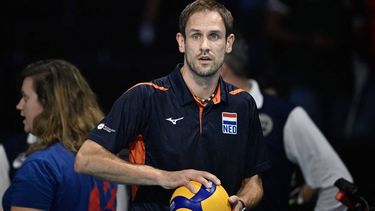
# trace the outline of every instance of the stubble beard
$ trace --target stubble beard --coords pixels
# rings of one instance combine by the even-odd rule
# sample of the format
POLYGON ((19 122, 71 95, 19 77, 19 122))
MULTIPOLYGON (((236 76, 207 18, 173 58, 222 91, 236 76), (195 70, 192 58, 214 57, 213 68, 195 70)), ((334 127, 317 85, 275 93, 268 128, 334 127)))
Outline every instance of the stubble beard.
POLYGON ((200 70, 200 68, 192 62, 187 59, 187 64, 189 68, 192 72, 193 74, 197 76, 206 78, 214 76, 220 69, 224 62, 217 64, 219 63, 214 63, 214 65, 207 71, 200 70))

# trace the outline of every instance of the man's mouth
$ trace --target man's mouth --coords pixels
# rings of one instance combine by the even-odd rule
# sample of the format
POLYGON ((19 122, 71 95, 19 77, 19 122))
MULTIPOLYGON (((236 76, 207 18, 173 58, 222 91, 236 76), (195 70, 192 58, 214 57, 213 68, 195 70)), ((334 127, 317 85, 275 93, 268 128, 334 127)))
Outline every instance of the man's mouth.
POLYGON ((211 58, 207 56, 201 56, 199 59, 199 60, 204 61, 211 61, 211 58))
POLYGON ((201 56, 199 59, 200 63, 204 65, 209 64, 211 63, 212 59, 208 56, 201 56))

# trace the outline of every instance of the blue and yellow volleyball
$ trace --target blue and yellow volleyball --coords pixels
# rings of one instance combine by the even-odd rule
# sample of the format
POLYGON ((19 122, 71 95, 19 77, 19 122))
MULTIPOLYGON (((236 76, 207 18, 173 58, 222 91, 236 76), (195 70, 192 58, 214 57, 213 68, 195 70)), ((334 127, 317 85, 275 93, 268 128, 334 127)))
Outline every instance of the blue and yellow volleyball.
POLYGON ((229 197, 226 191, 221 185, 217 185, 213 183, 211 188, 207 188, 203 185, 195 181, 191 181, 195 188, 195 189, 199 191, 195 194, 188 189, 184 186, 177 188, 174 192, 170 200, 170 211, 231 211, 231 207, 228 200, 229 197))

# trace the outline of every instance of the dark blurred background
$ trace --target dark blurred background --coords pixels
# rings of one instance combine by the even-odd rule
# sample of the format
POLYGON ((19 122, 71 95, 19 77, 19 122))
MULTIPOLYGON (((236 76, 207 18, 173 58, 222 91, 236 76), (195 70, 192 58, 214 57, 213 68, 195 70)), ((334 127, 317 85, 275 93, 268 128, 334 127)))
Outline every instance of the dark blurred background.
MULTIPOLYGON (((177 64, 184 60, 178 50, 175 36, 178 31, 178 15, 191 0, 143 0, 135 1, 59 0, 7 0, 2 2, 0 9, 0 117, 0 142, 24 131, 22 121, 15 107, 20 97, 18 75, 27 64, 41 59, 60 58, 65 59, 77 65, 87 79, 96 93, 100 104, 104 112, 108 112, 112 104, 120 95, 134 84, 151 80, 169 73, 177 64)), ((334 20, 340 21, 345 30, 334 32, 345 41, 345 51, 339 51, 341 55, 350 55, 344 59, 339 60, 344 69, 340 68, 333 74, 322 73, 314 83, 319 88, 325 87, 327 81, 338 86, 339 90, 345 90, 346 104, 341 104, 342 113, 338 113, 342 120, 328 124, 340 126, 333 132, 318 124, 347 164, 358 183, 367 193, 375 195, 373 177, 368 173, 374 164, 375 140, 375 89, 373 65, 375 50, 375 20, 374 16, 375 0, 280 0, 292 7, 313 8, 309 11, 297 13, 293 15, 303 15, 306 21, 316 20, 326 24, 330 23, 335 24, 334 20), (348 78, 350 83, 340 84, 335 74, 345 71, 349 71, 348 78), (306 7, 295 2, 314 3, 314 7, 306 7)), ((279 49, 275 49, 275 41, 279 41, 269 24, 268 15, 270 11, 265 0, 221 0, 231 10, 235 19, 235 28, 245 36, 250 45, 250 63, 249 75, 258 80, 263 88, 274 91, 284 97, 289 98, 290 79, 294 79, 294 73, 284 72, 274 55, 279 49)), ((324 28, 333 29, 329 24, 324 28)), ((323 94, 328 90, 320 89, 323 94)), ((311 26, 308 21, 304 26, 311 26)))
MULTIPOLYGON (((18 0, 14 1, 6 0, 0 8, 0 31, 1 35, 0 62, 0 91, 1 103, 0 140, 6 138, 14 133, 22 132, 22 124, 15 106, 19 99, 19 85, 18 76, 27 64, 41 59, 60 58, 70 61, 78 66, 93 88, 104 111, 108 112, 114 100, 128 88, 137 83, 147 81, 164 75, 173 70, 177 63, 183 62, 183 58, 178 50, 175 36, 178 31, 178 17, 183 8, 192 0, 156 0, 122 1, 54 0, 18 0)), ((228 1, 223 1, 231 10, 238 10, 240 1, 228 1)), ((259 0, 254 6, 261 5, 259 0)), ((258 20, 252 20, 259 25, 258 20)))
POLYGON ((88 80, 96 93, 103 110, 107 112, 116 98, 128 88, 138 82, 147 81, 167 73, 175 67, 176 63, 181 60, 174 37, 177 30, 177 21, 179 10, 173 9, 164 27, 157 30, 163 33, 156 39, 152 45, 141 45, 138 32, 145 15, 145 3, 141 1, 104 1, 44 0, 30 1, 24 0, 18 1, 8 1, 0 7, 1 41, 0 67, 1 89, 0 93, 1 99, 1 139, 14 133, 22 131, 22 123, 19 118, 15 106, 19 99, 19 90, 17 78, 18 74, 26 65, 39 59, 58 58, 63 58, 77 65, 88 80))

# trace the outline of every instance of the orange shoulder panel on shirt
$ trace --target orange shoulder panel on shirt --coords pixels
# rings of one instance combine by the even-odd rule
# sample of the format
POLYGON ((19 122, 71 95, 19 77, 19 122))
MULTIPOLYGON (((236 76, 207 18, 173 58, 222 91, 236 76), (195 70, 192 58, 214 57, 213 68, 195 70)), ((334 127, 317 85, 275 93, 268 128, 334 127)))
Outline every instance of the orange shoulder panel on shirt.
POLYGON ((160 86, 150 82, 141 82, 143 83, 139 83, 135 85, 130 88, 129 89, 129 90, 137 86, 142 85, 148 85, 154 87, 154 88, 159 90, 166 91, 168 90, 168 88, 160 86))
POLYGON ((246 91, 242 89, 236 89, 234 90, 230 91, 232 92, 228 92, 233 95, 235 95, 241 92, 242 92, 246 91))

